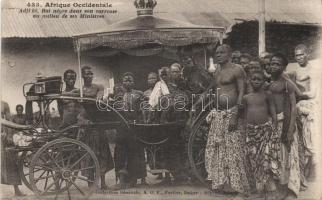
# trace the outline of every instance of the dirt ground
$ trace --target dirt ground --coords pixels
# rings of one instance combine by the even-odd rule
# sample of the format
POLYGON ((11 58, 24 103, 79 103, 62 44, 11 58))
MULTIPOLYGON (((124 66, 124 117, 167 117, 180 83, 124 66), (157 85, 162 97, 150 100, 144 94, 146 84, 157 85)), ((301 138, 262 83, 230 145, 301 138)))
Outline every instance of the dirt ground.
MULTIPOLYGON (((142 199, 147 199, 151 200, 156 199, 168 200, 187 199, 194 199, 206 200, 210 199, 221 200, 257 199, 265 199, 264 197, 260 197, 257 195, 252 195, 248 197, 242 196, 226 195, 216 194, 203 187, 199 185, 189 185, 167 186, 161 186, 157 184, 161 180, 157 180, 156 176, 148 173, 147 182, 150 185, 143 185, 145 186, 138 185, 137 187, 130 189, 114 191, 110 190, 104 191, 98 190, 89 198, 95 200, 128 200, 133 199, 137 200, 142 199)), ((7 200, 12 199, 27 200, 36 199, 37 197, 29 189, 24 186, 20 186, 21 190, 28 196, 22 197, 14 197, 13 192, 13 187, 5 185, 0 185, 1 199, 7 200)), ((308 189, 305 191, 300 193, 299 200, 313 200, 322 199, 322 189, 321 185, 316 184, 311 182, 308 189)), ((115 178, 114 171, 110 171, 106 177, 106 181, 111 188, 115 183, 115 178)), ((68 199, 65 193, 64 196, 57 197, 59 199, 68 199)), ((273 199, 272 194, 268 195, 268 199, 273 199)), ((48 199, 55 199, 55 196, 53 196, 48 199)), ((82 187, 86 187, 85 185, 82 187)))

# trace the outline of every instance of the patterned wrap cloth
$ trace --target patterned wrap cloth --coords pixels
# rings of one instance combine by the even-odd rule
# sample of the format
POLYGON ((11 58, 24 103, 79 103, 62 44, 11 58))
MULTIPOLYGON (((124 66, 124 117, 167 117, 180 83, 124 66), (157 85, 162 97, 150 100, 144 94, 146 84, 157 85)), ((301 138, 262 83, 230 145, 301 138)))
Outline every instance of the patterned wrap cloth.
MULTIPOLYGON (((295 129, 294 135, 294 139, 289 152, 285 144, 281 142, 281 146, 279 155, 281 159, 281 168, 280 183, 283 185, 287 185, 290 190, 292 191, 298 196, 300 188, 300 165, 298 147, 299 147, 298 142, 299 139, 297 129, 295 129)), ((280 112, 277 116, 278 122, 277 133, 279 137, 280 138, 281 138, 283 130, 283 126, 284 114, 280 112)))
POLYGON ((205 155, 205 162, 206 170, 208 173, 208 180, 212 180, 212 189, 217 189, 221 190, 227 186, 236 192, 243 193, 248 193, 249 187, 245 169, 244 160, 245 156, 244 155, 244 138, 241 133, 241 123, 236 130, 229 132, 228 130, 229 122, 235 113, 237 115, 237 107, 234 107, 229 110, 222 111, 216 110, 212 110, 209 114, 206 119, 210 126, 206 148, 205 155))
POLYGON ((316 125, 314 120, 316 116, 316 105, 317 103, 313 100, 300 100, 296 105, 298 115, 297 117, 297 121, 299 140, 299 153, 300 165, 301 181, 301 185, 305 187, 308 187, 306 177, 307 179, 307 177, 305 173, 308 169, 306 169, 310 167, 310 162, 309 162, 311 159, 311 165, 316 163, 314 154, 315 152, 314 143, 314 139, 312 138, 316 137, 314 134, 314 130, 316 125))
POLYGON ((245 150, 246 158, 248 173, 251 174, 249 181, 252 187, 254 186, 259 191, 263 191, 266 183, 271 177, 272 174, 273 178, 278 178, 280 175, 280 170, 279 172, 280 164, 279 152, 280 150, 280 139, 278 136, 276 130, 275 132, 271 120, 263 124, 255 125, 247 124, 246 129, 246 146, 245 150))

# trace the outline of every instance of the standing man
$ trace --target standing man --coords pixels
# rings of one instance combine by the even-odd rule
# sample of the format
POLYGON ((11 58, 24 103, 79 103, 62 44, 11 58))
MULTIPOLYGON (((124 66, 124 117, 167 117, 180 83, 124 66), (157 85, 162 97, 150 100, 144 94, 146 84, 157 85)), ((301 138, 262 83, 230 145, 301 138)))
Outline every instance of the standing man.
MULTIPOLYGON (((145 177, 147 176, 144 149, 143 145, 139 141, 135 134, 134 130, 121 126, 119 126, 117 130, 117 135, 115 148, 114 153, 115 169, 116 175, 120 181, 120 185, 116 185, 116 189, 133 187, 137 184, 137 180, 141 178, 141 184, 146 184, 145 177)), ((140 105, 143 99, 143 91, 134 90, 135 81, 134 76, 131 72, 127 72, 122 75, 122 87, 124 88, 124 92, 122 106, 122 113, 125 118, 129 120, 138 121, 141 111, 140 105)))
MULTIPOLYGON (((24 196, 24 195, 20 190, 18 186, 19 185, 21 185, 21 179, 18 172, 17 159, 17 153, 6 151, 6 147, 12 146, 13 144, 13 140, 12 135, 10 130, 3 127, 1 127, 1 184, 13 185, 15 194, 17 196, 24 196)), ((8 103, 4 101, 1 101, 1 118, 6 120, 10 120, 11 117, 10 110, 8 103)))
POLYGON ((244 162, 245 154, 244 156, 245 136, 241 134, 242 124, 240 118, 239 108, 241 105, 245 90, 245 73, 241 67, 232 63, 230 58, 231 54, 231 50, 230 46, 225 44, 218 47, 216 51, 216 56, 219 66, 214 75, 215 84, 209 86, 209 90, 215 87, 216 91, 217 104, 207 117, 207 121, 211 124, 205 152, 205 164, 208 174, 208 178, 211 182, 211 188, 216 191, 227 192, 247 193, 249 190, 248 180, 247 180, 244 162))
POLYGON ((301 184, 302 188, 307 187, 306 183, 306 179, 314 179, 315 173, 315 168, 314 170, 315 162, 314 157, 315 151, 313 142, 315 137, 316 137, 314 132, 316 120, 316 113, 315 113, 317 102, 316 103, 317 90, 321 73, 321 70, 309 61, 309 49, 305 45, 301 44, 296 47, 294 52, 297 63, 294 65, 289 65, 288 68, 291 77, 293 77, 296 84, 303 94, 307 99, 300 98, 300 100, 297 104, 298 118, 297 124, 299 129, 299 152, 300 158, 301 180, 301 184))
POLYGON ((276 107, 277 119, 277 131, 281 141, 281 148, 280 152, 281 164, 281 174, 280 178, 281 190, 281 194, 280 195, 281 199, 295 199, 299 193, 300 187, 300 170, 298 146, 298 135, 296 127, 296 106, 295 89, 293 84, 290 84, 290 80, 283 75, 283 73, 288 63, 286 57, 282 54, 277 54, 272 55, 271 62, 271 69, 272 81, 269 87, 269 89, 272 94, 276 107))
MULTIPOLYGON (((71 100, 63 99, 58 101, 58 107, 59 113, 62 119, 62 123, 61 128, 77 123, 77 117, 80 112, 80 104, 75 100, 71 100)), ((62 95, 69 96, 79 96, 79 89, 75 88, 76 76, 76 72, 73 70, 69 69, 64 72, 64 80, 66 87, 64 91, 63 90, 62 95)))
MULTIPOLYGON (((109 142, 108 138, 103 129, 97 128, 92 128, 84 130, 86 133, 84 137, 84 141, 94 152, 98 159, 100 167, 101 183, 101 189, 107 189, 107 186, 105 182, 105 174, 109 171, 114 168, 113 158, 112 157, 109 146, 109 142)), ((81 71, 82 71, 82 76, 84 83, 83 87, 83 91, 84 97, 95 98, 102 96, 104 92, 104 88, 102 85, 92 84, 93 78, 93 73, 91 67, 87 66, 84 66, 81 71)), ((84 109, 79 113, 78 120, 80 124, 84 123, 85 124, 93 122, 96 119, 91 119, 84 109)), ((93 180, 94 172, 89 170, 87 176, 93 180)), ((92 166, 92 163, 86 163, 86 166, 92 166)))

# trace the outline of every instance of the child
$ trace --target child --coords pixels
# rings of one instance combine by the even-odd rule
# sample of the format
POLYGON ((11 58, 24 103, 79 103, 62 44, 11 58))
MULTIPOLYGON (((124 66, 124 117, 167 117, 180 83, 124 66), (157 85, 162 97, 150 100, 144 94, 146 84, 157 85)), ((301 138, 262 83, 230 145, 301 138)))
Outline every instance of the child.
POLYGON ((249 64, 248 69, 246 75, 246 94, 247 94, 253 91, 253 87, 252 87, 250 79, 251 79, 251 74, 255 72, 262 71, 264 70, 261 67, 259 62, 255 60, 252 60, 249 64))
POLYGON ((170 94, 168 86, 170 74, 170 68, 168 67, 161 67, 161 69, 159 71, 159 76, 160 80, 156 83, 150 95, 149 100, 149 104, 151 108, 152 111, 157 111, 154 116, 155 117, 154 121, 157 122, 161 123, 161 121, 166 121, 162 119, 165 118, 166 111, 162 111, 160 104, 161 104, 160 99, 163 96, 168 95, 170 94))
POLYGON ((281 146, 280 153, 281 159, 281 174, 280 178, 281 190, 280 197, 283 199, 292 199, 296 198, 299 193, 300 185, 300 173, 298 149, 298 135, 295 122, 296 116, 296 100, 295 96, 296 88, 294 88, 294 83, 291 83, 290 79, 286 77, 283 73, 288 63, 286 57, 282 54, 275 54, 271 57, 270 66, 272 80, 269 87, 269 92, 270 90, 276 106, 277 120, 277 130, 279 137, 281 140, 281 146))
MULTIPOLYGON (((158 77, 157 73, 153 72, 150 72, 148 75, 147 79, 148 89, 144 92, 144 96, 146 100, 149 100, 151 94, 155 86, 158 81, 158 77)), ((155 122, 156 118, 155 115, 157 114, 154 111, 150 110, 143 110, 143 121, 146 123, 151 123, 155 122)))
POLYGON ((278 156, 279 144, 278 137, 276 133, 276 109, 272 98, 271 97, 271 92, 263 90, 263 85, 265 81, 265 76, 263 71, 253 71, 250 75, 250 83, 253 91, 243 97, 243 103, 245 110, 245 117, 244 126, 246 134, 246 161, 249 166, 249 176, 251 177, 249 181, 252 187, 260 191, 267 190, 268 182, 274 176, 278 179, 278 156))

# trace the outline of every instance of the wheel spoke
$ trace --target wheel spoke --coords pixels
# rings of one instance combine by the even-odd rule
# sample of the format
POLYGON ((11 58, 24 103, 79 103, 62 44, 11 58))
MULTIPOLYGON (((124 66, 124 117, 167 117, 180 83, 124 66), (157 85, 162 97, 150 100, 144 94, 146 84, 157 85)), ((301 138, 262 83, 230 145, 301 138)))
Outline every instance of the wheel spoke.
POLYGON ((73 151, 72 154, 69 156, 67 164, 67 167, 69 167, 71 159, 75 154, 73 151))
MULTIPOLYGON (((58 152, 57 155, 54 158, 57 159, 61 155, 61 151, 58 152)), ((60 149, 59 149, 60 150, 60 149)))
POLYGON ((46 150, 46 153, 55 164, 58 168, 61 168, 56 161, 52 156, 53 155, 50 155, 46 150))
MULTIPOLYGON (((47 186, 48 182, 48 179, 47 177, 46 180, 44 187, 44 191, 47 186)), ((49 173, 49 171, 47 171, 47 176, 48 178, 49 173)))
POLYGON ((55 171, 53 168, 39 164, 37 164, 38 166, 44 168, 41 170, 51 171, 55 171))
POLYGON ((59 187, 57 191, 55 196, 55 200, 57 200, 58 196, 61 192, 61 190, 60 190, 63 180, 62 178, 60 184, 59 182, 59 187))
MULTIPOLYGON (((35 179, 35 181, 39 182, 38 181, 40 180, 47 179, 46 182, 47 183, 48 178, 50 178, 54 176, 52 175, 47 175, 47 176, 35 179)), ((49 174, 49 173, 50 172, 46 173, 49 174)))
POLYGON ((65 167, 64 159, 65 161, 64 156, 63 152, 62 154, 63 150, 58 150, 61 152, 58 152, 58 153, 55 157, 54 159, 57 159, 57 163, 60 164, 61 162, 63 168, 64 167, 65 167), (61 158, 59 161, 59 156, 61 158))
POLYGON ((55 184, 56 188, 56 191, 59 191, 60 189, 59 180, 61 180, 57 177, 55 175, 52 170, 51 172, 50 170, 51 175, 52 173, 53 179, 55 182, 58 178, 58 183, 55 184))
POLYGON ((85 170, 97 168, 94 166, 90 166, 92 167, 87 167, 75 170, 73 171, 76 172, 77 172, 85 170))
POLYGON ((71 182, 80 193, 84 196, 85 196, 85 194, 72 180, 71 182))
POLYGON ((80 161, 88 155, 88 152, 85 153, 87 154, 85 154, 74 163, 70 168, 71 169, 77 165, 80 161))
POLYGON ((60 179, 61 181, 59 184, 59 190, 62 186, 62 182, 63 184, 64 179, 60 179))
POLYGON ((58 178, 57 180, 56 180, 47 187, 41 194, 42 195, 46 193, 47 191, 48 193, 48 190, 56 184, 59 180, 58 178))
POLYGON ((39 155, 39 159, 46 163, 46 160, 40 156, 39 155))
POLYGON ((42 168, 37 167, 39 166, 34 166, 34 170, 35 169, 39 170, 37 169, 42 170, 44 169, 42 168))
MULTIPOLYGON (((64 182, 64 179, 58 179, 59 181, 58 180, 59 184, 58 182, 58 188, 56 192, 55 199, 57 199, 58 195, 62 193, 64 190, 61 190, 63 182, 64 182)), ((66 187, 68 190, 67 181, 66 183, 66 187)))
MULTIPOLYGON (((29 173, 24 173, 24 176, 29 176, 31 174, 29 173)), ((36 169, 34 172, 34 173, 39 171, 44 169, 36 169)))
POLYGON ((69 189, 71 184, 68 184, 66 180, 67 194, 68 192, 68 199, 71 200, 70 190, 69 189))
MULTIPOLYGON (((37 179, 41 178, 46 172, 45 170, 37 179)), ((39 182, 37 181, 39 180, 35 180, 35 183, 39 182)))

